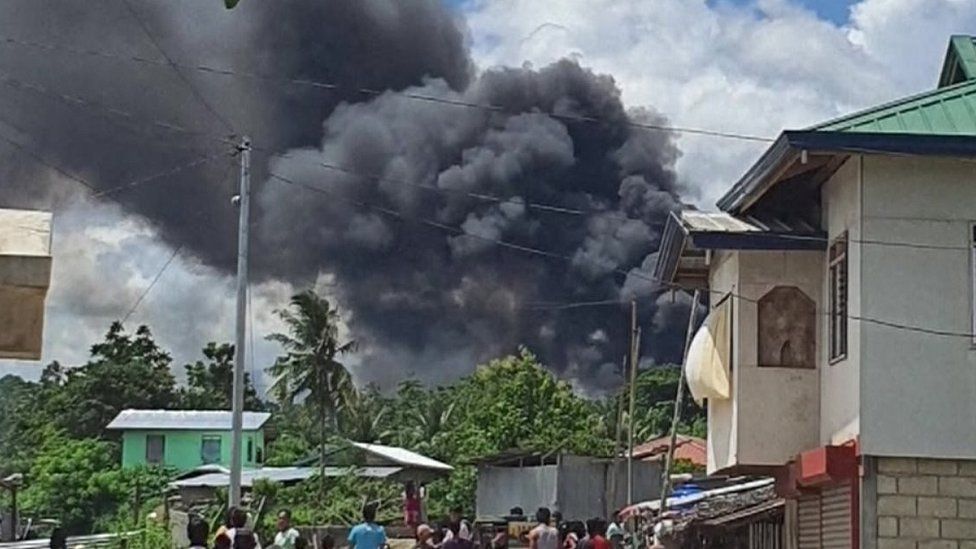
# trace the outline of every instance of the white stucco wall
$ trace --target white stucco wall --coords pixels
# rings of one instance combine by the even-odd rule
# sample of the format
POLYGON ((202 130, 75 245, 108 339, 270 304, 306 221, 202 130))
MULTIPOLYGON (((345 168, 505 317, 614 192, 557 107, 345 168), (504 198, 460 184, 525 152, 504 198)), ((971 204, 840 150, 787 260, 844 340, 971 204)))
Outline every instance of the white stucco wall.
MULTIPOLYGON (((972 333, 970 313, 973 299, 969 245, 970 226, 976 219, 976 163, 949 159, 865 156, 863 176, 863 239, 957 248, 953 249, 931 249, 863 243, 860 247, 862 260, 861 293, 862 314, 865 318, 958 333, 972 333)), ((860 387, 862 450, 872 455, 957 458, 976 458, 976 358, 970 338, 941 336, 883 326, 862 319, 859 323, 862 338, 860 387)))
POLYGON ((720 299, 722 293, 732 292, 740 296, 733 303, 733 332, 732 399, 728 401, 710 401, 708 413, 709 426, 708 443, 709 472, 733 466, 781 465, 800 452, 818 446, 820 430, 819 369, 798 369, 758 367, 757 300, 777 286, 797 286, 821 308, 823 252, 777 252, 737 251, 717 254, 711 266, 710 285, 713 301, 720 299))
MULTIPOLYGON (((859 335, 861 324, 853 320, 848 319, 848 350, 846 358, 831 363, 829 356, 828 328, 830 320, 826 315, 829 311, 828 264, 827 255, 821 268, 822 302, 817 308, 821 314, 819 344, 821 375, 821 403, 820 436, 822 445, 841 444, 855 439, 859 433, 860 407, 860 366, 861 348, 859 335)), ((831 242, 847 230, 849 241, 862 240, 861 216, 861 157, 851 157, 821 188, 823 225, 831 242)), ((861 316, 861 301, 860 286, 862 275, 860 259, 861 247, 855 242, 848 242, 848 279, 849 283, 848 312, 850 316, 861 316)))
POLYGON ((758 308, 755 302, 776 286, 796 286, 815 302, 818 310, 822 308, 821 300, 823 253, 816 251, 739 251, 739 292, 745 299, 737 300, 739 344, 735 352, 739 383, 736 425, 739 463, 747 465, 780 465, 790 460, 798 453, 818 446, 820 426, 820 368, 804 369, 762 367, 758 366, 758 308))

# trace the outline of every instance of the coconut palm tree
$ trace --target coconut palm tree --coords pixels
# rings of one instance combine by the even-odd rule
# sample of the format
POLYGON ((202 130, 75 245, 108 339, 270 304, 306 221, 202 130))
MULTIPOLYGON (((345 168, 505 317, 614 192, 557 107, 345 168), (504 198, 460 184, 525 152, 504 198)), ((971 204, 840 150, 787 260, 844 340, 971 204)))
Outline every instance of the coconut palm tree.
POLYGON ((286 353, 279 357, 269 371, 275 380, 270 392, 286 405, 303 398, 315 408, 319 427, 320 467, 321 486, 324 494, 325 480, 326 444, 330 430, 333 434, 338 432, 339 411, 349 392, 354 390, 350 374, 338 358, 355 350, 355 341, 341 342, 339 336, 339 312, 328 301, 310 289, 293 296, 290 302, 290 307, 276 312, 286 326, 288 333, 275 333, 266 338, 279 343, 286 353))
POLYGON ((388 430, 384 430, 385 422, 389 409, 378 390, 374 387, 370 387, 363 391, 350 391, 346 393, 343 403, 343 407, 339 415, 339 432, 345 438, 352 441, 367 443, 382 443, 393 434, 388 430))

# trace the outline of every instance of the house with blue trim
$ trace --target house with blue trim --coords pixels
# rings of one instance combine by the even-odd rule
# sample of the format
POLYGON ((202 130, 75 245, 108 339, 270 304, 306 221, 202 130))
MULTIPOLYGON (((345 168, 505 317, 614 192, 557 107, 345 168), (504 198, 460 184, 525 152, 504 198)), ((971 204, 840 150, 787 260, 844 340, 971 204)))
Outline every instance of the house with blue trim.
POLYGON ((735 475, 760 474, 775 477, 778 492, 787 498, 783 548, 976 547, 976 313, 976 38, 952 36, 934 89, 807 128, 783 132, 719 201, 715 213, 691 210, 672 214, 666 225, 655 274, 664 283, 701 296, 710 313, 701 330, 713 330, 707 353, 689 357, 687 368, 691 390, 708 408, 708 472, 735 475))

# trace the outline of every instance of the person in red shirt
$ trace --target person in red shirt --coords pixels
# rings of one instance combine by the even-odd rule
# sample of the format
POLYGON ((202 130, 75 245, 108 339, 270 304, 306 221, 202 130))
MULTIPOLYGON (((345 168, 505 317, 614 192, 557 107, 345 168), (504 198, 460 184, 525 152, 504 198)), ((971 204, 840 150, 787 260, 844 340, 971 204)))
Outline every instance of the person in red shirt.
POLYGON ((405 486, 403 505, 404 513, 404 521, 407 526, 416 527, 421 523, 421 499, 414 483, 410 480, 405 486))
POLYGON ((580 545, 586 549, 612 549, 611 543, 605 538, 606 530, 606 522, 598 518, 594 518, 587 521, 587 529, 588 535, 586 541, 580 545))

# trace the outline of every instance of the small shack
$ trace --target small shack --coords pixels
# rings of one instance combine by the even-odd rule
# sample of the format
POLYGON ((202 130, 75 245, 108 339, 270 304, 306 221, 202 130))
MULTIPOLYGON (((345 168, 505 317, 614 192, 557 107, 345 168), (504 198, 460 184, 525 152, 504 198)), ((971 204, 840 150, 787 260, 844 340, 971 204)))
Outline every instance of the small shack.
MULTIPOLYGON (((584 520, 595 516, 608 517, 614 510, 627 505, 628 482, 626 460, 620 459, 590 457, 558 452, 543 453, 533 452, 507 452, 477 461, 476 513, 480 517, 498 517, 507 515, 510 509, 517 506, 531 513, 538 507, 546 507, 561 512, 565 520, 584 520)), ((633 461, 634 500, 642 500, 654 497, 660 492, 661 470, 659 462, 649 461, 633 461)))
POLYGON ((701 479, 675 488, 674 495, 668 498, 668 509, 663 519, 658 518, 659 501, 655 499, 625 508, 622 512, 624 519, 638 517, 646 527, 645 534, 649 540, 653 535, 653 529, 657 527, 660 540, 667 549, 702 549, 710 547, 720 547, 728 549, 784 549, 787 535, 784 523, 785 500, 776 494, 773 478, 730 478, 701 479))

